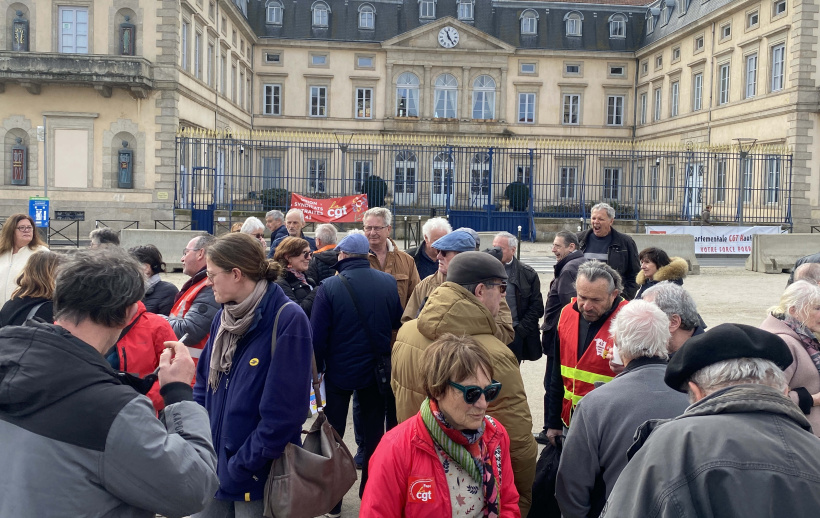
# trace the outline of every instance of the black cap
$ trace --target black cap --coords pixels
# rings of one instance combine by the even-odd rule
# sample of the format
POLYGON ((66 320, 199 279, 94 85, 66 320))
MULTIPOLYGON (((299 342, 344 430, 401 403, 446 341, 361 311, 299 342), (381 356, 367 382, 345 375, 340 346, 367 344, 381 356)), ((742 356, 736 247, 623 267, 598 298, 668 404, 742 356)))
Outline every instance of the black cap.
POLYGON ((758 358, 772 361, 781 369, 787 368, 793 361, 792 353, 781 337, 749 325, 727 323, 716 326, 708 332, 689 338, 674 355, 668 364, 664 380, 668 386, 681 392, 686 392, 687 388, 685 385, 693 374, 704 367, 726 360, 742 358, 758 358))
POLYGON ((447 281, 463 285, 475 284, 493 279, 507 279, 507 274, 503 264, 491 255, 483 252, 473 251, 468 252, 463 252, 455 256, 450 262, 448 266, 447 281))

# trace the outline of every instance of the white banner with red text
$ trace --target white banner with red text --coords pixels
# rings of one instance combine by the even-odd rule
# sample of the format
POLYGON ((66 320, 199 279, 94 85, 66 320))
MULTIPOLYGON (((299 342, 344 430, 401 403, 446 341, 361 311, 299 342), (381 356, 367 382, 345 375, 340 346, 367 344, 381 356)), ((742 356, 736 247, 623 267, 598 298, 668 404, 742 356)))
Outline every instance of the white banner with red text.
POLYGON ((700 255, 720 254, 743 255, 749 255, 752 250, 752 234, 778 234, 782 233, 781 227, 777 226, 738 226, 734 227, 724 226, 646 226, 646 234, 689 234, 694 236, 695 244, 695 254, 700 255))

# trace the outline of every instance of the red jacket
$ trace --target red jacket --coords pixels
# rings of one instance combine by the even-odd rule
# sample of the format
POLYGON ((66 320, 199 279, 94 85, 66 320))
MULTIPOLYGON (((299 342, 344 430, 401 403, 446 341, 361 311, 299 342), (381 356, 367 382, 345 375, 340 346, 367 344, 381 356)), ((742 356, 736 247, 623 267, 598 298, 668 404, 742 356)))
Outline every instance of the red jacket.
MULTIPOLYGON (((159 358, 164 349, 164 341, 177 341, 176 335, 167 320, 160 316, 147 311, 144 305, 140 300, 137 314, 130 323, 137 321, 128 331, 125 336, 118 341, 117 346, 120 370, 143 377, 153 372, 159 364, 159 358)), ((157 411, 163 410, 164 406, 163 400, 159 393, 159 383, 157 382, 147 394, 157 411)))
MULTIPOLYGON (((407 518, 448 517, 454 516, 452 512, 448 485, 442 464, 437 455, 433 441, 418 413, 414 418, 404 421, 385 435, 370 460, 368 481, 364 492, 359 517, 364 518, 403 517, 407 518)), ((484 434, 481 439, 490 452, 501 446, 502 469, 501 486, 499 497, 500 518, 520 518, 519 495, 515 487, 509 449, 509 438, 505 429, 500 423, 487 421, 484 434)))

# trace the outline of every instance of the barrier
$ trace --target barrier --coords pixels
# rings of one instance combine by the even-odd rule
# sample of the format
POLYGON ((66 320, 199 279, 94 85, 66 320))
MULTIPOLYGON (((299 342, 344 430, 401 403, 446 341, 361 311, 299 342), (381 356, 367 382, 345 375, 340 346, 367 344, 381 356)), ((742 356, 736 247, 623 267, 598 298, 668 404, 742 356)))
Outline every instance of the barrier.
POLYGON ((635 241, 638 252, 646 248, 653 247, 659 248, 665 251, 669 257, 679 257, 687 261, 690 275, 698 275, 700 271, 699 263, 695 254, 695 247, 694 236, 687 234, 628 234, 635 241))
POLYGON ((120 244, 126 250, 132 247, 151 244, 158 248, 169 272, 182 267, 181 258, 183 250, 191 239, 205 234, 205 232, 188 230, 142 229, 123 228, 120 233, 120 244))
POLYGON ((801 234, 756 234, 752 236, 752 251, 746 262, 746 269, 757 272, 768 273, 780 273, 791 270, 799 258, 820 251, 820 235, 807 233, 801 234))

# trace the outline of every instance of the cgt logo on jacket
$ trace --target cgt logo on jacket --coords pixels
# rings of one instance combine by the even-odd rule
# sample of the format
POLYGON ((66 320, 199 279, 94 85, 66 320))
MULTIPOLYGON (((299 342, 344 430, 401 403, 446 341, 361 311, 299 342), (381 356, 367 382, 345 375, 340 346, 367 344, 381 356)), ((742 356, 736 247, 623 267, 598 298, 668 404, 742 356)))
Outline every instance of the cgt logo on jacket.
POLYGON ((423 478, 411 477, 409 482, 408 491, 408 498, 409 502, 418 502, 423 503, 434 502, 435 498, 434 494, 435 490, 435 484, 433 480, 429 478, 423 478))

